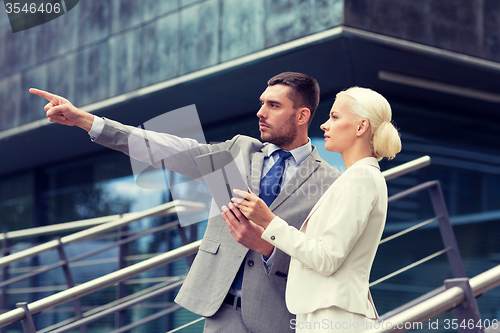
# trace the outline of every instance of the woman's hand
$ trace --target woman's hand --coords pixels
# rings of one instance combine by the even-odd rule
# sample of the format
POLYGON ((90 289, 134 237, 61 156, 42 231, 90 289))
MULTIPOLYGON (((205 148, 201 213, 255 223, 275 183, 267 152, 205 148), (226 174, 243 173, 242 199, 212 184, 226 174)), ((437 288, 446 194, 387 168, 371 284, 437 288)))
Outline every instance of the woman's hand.
POLYGON ((236 189, 233 192, 243 198, 232 198, 231 200, 244 215, 251 221, 265 229, 271 222, 275 216, 263 200, 249 190, 249 192, 244 191, 236 189))

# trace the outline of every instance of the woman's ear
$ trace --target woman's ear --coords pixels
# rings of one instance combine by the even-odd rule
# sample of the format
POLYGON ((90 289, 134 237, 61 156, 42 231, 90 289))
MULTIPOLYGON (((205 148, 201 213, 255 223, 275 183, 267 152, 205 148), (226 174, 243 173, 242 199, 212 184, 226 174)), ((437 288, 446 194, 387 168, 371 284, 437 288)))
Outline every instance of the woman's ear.
POLYGON ((363 119, 358 123, 357 136, 361 136, 365 133, 370 129, 370 123, 368 119, 363 119))

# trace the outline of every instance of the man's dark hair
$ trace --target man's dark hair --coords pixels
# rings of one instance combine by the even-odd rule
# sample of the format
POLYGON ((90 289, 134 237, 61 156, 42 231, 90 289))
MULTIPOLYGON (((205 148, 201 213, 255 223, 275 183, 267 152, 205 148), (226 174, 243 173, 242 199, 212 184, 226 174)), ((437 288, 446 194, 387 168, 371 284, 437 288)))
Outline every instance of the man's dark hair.
POLYGON ((303 106, 308 107, 311 113, 309 123, 310 124, 317 108, 319 104, 320 94, 320 89, 317 80, 303 73, 289 72, 283 72, 271 78, 268 82, 268 86, 280 84, 288 86, 292 88, 290 93, 287 97, 293 101, 293 107, 297 109, 303 106))

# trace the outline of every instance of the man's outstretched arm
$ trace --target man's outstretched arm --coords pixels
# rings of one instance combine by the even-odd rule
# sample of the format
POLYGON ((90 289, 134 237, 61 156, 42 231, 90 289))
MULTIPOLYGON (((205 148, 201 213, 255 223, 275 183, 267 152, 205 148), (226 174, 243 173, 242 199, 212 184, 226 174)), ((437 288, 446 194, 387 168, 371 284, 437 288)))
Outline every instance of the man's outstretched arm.
POLYGON ((94 120, 94 115, 76 108, 71 102, 64 98, 38 89, 31 88, 29 92, 44 98, 50 102, 44 107, 46 114, 50 121, 69 126, 76 126, 81 128, 88 132, 90 131, 94 120))
POLYGON ((192 178, 199 178, 200 174, 193 156, 211 152, 208 148, 201 150, 202 146, 195 140, 168 134, 145 130, 135 127, 124 125, 118 122, 101 118, 77 108, 69 101, 63 97, 45 91, 31 88, 30 93, 40 96, 50 101, 44 108, 49 121, 65 125, 80 127, 89 133, 93 142, 124 153, 137 160, 148 163, 157 168, 165 167, 192 178), (102 126, 95 127, 101 123, 102 126))

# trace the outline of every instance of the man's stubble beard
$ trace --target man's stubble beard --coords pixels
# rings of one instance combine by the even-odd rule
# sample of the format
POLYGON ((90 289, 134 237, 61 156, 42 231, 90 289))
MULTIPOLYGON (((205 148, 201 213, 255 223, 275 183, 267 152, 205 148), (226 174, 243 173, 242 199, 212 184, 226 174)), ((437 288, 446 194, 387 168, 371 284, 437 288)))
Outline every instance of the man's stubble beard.
MULTIPOLYGON (((294 123, 294 116, 291 116, 283 126, 278 132, 273 134, 268 134, 270 135, 266 140, 263 133, 261 133, 261 139, 270 143, 272 143, 279 147, 286 147, 296 139, 298 130, 296 125, 294 123)), ((275 126, 272 128, 276 130, 275 126)))

